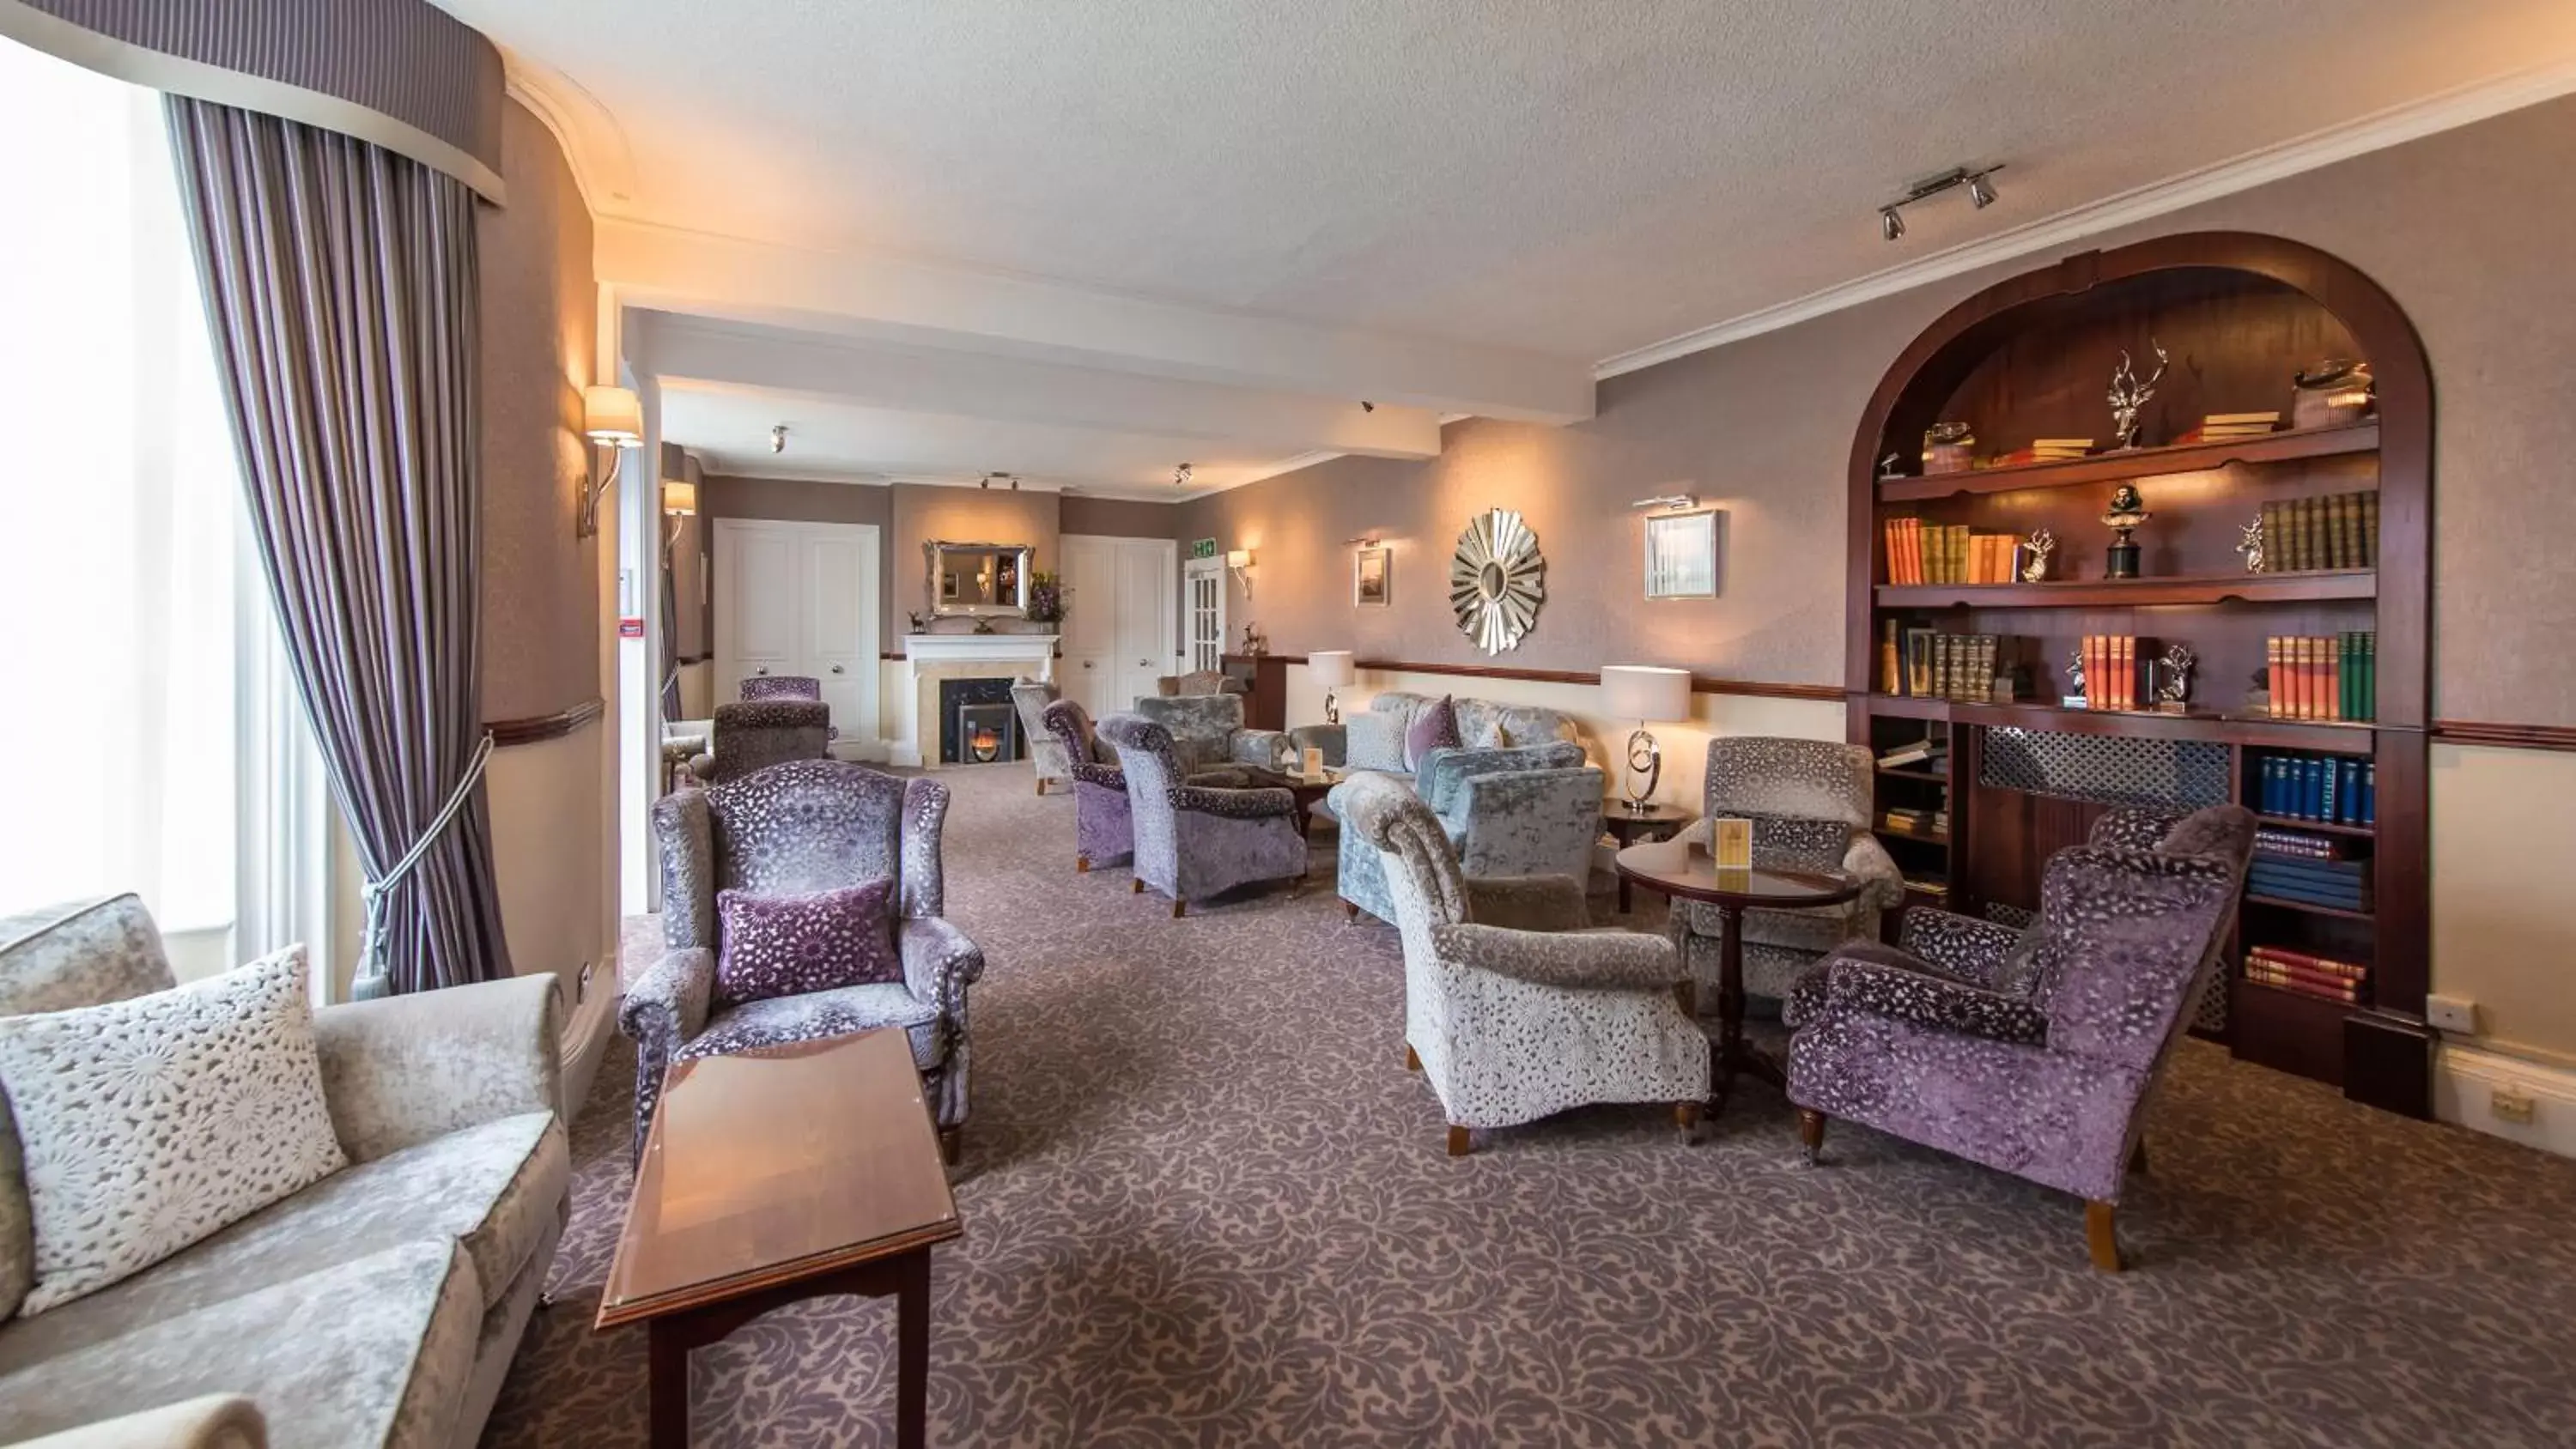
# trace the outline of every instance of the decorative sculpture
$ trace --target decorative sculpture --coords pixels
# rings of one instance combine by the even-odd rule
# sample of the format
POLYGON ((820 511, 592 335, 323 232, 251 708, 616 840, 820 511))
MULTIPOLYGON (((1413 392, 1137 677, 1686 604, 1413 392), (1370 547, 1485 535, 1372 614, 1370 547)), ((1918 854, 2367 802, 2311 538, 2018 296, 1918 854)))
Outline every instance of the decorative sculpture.
POLYGON ((1459 536, 1452 557, 1450 599, 1460 631, 1490 655, 1516 648, 1531 627, 1544 600, 1544 561, 1535 535, 1519 512, 1495 508, 1470 520, 1459 536))
POLYGON ((2072 689, 2063 702, 2071 706, 2081 706, 2089 704, 2089 693, 2084 651, 2080 648, 2070 651, 2066 673, 2072 689))
POLYGON ((2187 706, 2190 673, 2196 662, 2196 657, 2186 645, 2178 642, 2168 646, 2157 663, 2155 690, 2157 711, 2173 713, 2184 712, 2187 706))
POLYGON ((2137 447, 2138 415, 2144 404, 2153 397, 2155 385, 2167 371, 2168 354, 2152 336, 2149 341, 2158 361, 2156 371, 2142 383, 2135 378, 2130 354, 2124 349, 2106 397, 2113 411, 2115 449, 2128 449, 2137 447))
POLYGON ((2139 576, 2140 547, 2132 539, 2132 532, 2153 516, 2143 508, 2142 496, 2134 485, 2125 482, 2116 486, 2107 512, 2102 516, 2103 523, 2115 531, 2116 539, 2107 551, 2106 578, 2135 578, 2139 576))
POLYGON ((2234 551, 2245 557, 2245 570, 2251 574, 2260 574, 2266 571, 2266 544, 2263 518, 2259 514, 2253 521, 2241 527, 2241 540, 2234 551))
POLYGON ((2039 583, 2047 579, 2050 557, 2056 546, 2056 541, 2050 529, 2042 527, 2031 534, 2024 546, 2028 553, 2021 570, 2022 581, 2026 583, 2039 583))

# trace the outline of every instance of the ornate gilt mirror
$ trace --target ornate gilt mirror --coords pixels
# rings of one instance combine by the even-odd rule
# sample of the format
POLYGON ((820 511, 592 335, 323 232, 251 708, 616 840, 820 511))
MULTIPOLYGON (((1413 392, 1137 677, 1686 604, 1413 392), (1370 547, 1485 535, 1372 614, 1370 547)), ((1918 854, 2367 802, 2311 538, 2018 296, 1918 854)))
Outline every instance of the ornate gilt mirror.
POLYGON ((927 595, 934 616, 996 617, 1025 615, 1031 578, 1031 547, 1023 545, 929 541, 923 544, 928 566, 927 595))
POLYGON ((1450 595, 1454 614, 1462 633, 1491 655, 1516 648, 1532 626, 1544 599, 1544 563, 1535 534, 1517 511, 1493 509, 1470 520, 1458 539, 1452 558, 1450 595))

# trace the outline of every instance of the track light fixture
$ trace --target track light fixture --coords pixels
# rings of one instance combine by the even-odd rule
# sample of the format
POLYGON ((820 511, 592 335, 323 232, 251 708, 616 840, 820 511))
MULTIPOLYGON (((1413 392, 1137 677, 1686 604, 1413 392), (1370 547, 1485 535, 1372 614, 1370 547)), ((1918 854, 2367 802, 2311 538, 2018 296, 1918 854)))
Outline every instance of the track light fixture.
POLYGON ((1882 238, 1890 243, 1900 240, 1906 235, 1906 227, 1900 209, 1948 190, 1964 186, 1973 208, 1981 210, 1996 202, 1997 193, 1989 178, 2003 167, 2001 163, 1973 170, 1963 166, 1912 183, 1903 197, 1879 208, 1882 238))
POLYGON ((788 426, 782 423, 774 425, 770 432, 770 451, 774 454, 783 454, 787 443, 788 426))

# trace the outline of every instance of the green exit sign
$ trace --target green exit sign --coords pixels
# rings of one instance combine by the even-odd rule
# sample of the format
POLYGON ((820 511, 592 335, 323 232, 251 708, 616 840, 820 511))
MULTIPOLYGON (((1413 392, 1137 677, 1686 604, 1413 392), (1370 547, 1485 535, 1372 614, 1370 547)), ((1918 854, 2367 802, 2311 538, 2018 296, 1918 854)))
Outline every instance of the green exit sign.
POLYGON ((1218 555, 1217 541, 1211 537, 1193 541, 1190 546, 1190 556, 1194 559, 1204 559, 1213 558, 1218 555))

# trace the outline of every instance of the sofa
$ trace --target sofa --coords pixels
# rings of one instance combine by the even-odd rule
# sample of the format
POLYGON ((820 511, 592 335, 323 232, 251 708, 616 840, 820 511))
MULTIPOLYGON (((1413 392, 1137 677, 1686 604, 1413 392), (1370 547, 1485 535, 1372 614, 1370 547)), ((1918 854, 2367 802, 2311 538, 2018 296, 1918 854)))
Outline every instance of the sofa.
MULTIPOLYGON (((1453 855, 1466 875, 1484 877, 1563 876, 1587 884, 1601 827, 1605 773, 1587 763, 1580 744, 1554 739, 1545 744, 1497 749, 1435 749, 1424 757, 1414 787, 1445 835, 1453 855)), ((1392 923, 1395 911, 1380 850, 1360 832, 1345 830, 1338 843, 1337 891, 1350 917, 1365 914, 1392 923)), ((1361 781, 1393 777, 1364 771, 1352 774, 1327 797, 1326 806, 1338 818, 1361 781)))
MULTIPOLYGON (((125 1279, 32 1317, 0 1317, 0 1442, 58 1433, 63 1449, 240 1444, 339 1448, 475 1445, 543 1283, 569 1210, 569 1156, 560 1111, 557 994, 551 974, 321 1008, 313 1018, 328 1112, 349 1166, 125 1279)), ((66 1010, 141 996, 175 984, 159 933, 138 899, 132 895, 0 921, 0 1015, 66 1010)), ((0 1255, 31 1260, 32 1228, 15 1127, 0 1114, 0 1255)))
MULTIPOLYGON (((1319 748, 1327 765, 1411 777, 1404 755, 1404 733, 1420 712, 1438 703, 1437 697, 1390 690, 1372 697, 1367 710, 1350 712, 1342 724, 1302 726, 1287 732, 1292 749, 1319 748)), ((1461 747, 1472 749, 1523 747, 1555 741, 1582 743, 1581 731, 1572 717, 1554 709, 1451 696, 1458 722, 1461 747)))

